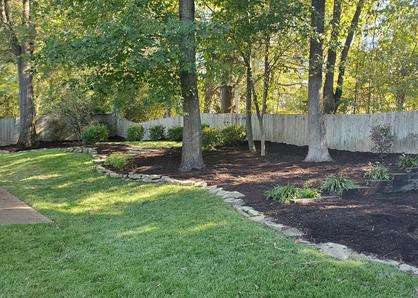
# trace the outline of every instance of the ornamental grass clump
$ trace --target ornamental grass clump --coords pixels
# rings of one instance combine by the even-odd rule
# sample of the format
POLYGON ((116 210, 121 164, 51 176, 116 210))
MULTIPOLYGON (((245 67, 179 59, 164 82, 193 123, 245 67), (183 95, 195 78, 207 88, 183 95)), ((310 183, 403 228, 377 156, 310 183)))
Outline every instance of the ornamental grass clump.
POLYGON ((265 192, 266 198, 271 199, 283 203, 288 203, 294 200, 305 198, 319 198, 320 194, 318 190, 314 188, 308 186, 304 186, 303 188, 290 185, 277 185, 270 190, 265 192))
POLYGON ((391 175, 389 169, 386 167, 378 163, 374 165, 373 164, 372 168, 365 172, 364 177, 371 180, 377 180, 386 181, 391 179, 391 175))
POLYGON ((340 194, 345 190, 351 189, 356 187, 356 185, 354 181, 349 178, 339 175, 332 175, 334 176, 329 176, 322 182, 321 187, 321 191, 329 192, 334 193, 340 194))
POLYGON ((106 158, 105 165, 110 166, 115 169, 119 170, 123 170, 125 168, 130 164, 131 156, 125 153, 117 152, 113 152, 115 153, 112 153, 106 158))

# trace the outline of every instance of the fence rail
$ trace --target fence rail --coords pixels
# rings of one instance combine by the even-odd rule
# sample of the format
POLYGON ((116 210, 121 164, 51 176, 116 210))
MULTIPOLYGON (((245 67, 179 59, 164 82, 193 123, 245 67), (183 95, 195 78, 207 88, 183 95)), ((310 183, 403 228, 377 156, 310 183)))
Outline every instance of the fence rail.
MULTIPOLYGON (((327 143, 329 148, 334 149, 351 151, 370 152, 373 144, 370 139, 370 131, 373 126, 381 124, 390 125, 395 138, 392 152, 399 153, 409 153, 418 154, 418 111, 413 112, 402 112, 350 115, 326 115, 327 143)), ((301 146, 307 145, 308 139, 308 123, 306 115, 299 114, 295 115, 265 115, 266 141, 284 143, 301 146)), ((173 117, 139 123, 135 123, 125 119, 116 119, 111 115, 105 115, 100 117, 99 121, 106 122, 114 129, 117 136, 126 137, 128 128, 134 125, 142 125, 146 130, 145 138, 148 139, 148 128, 155 125, 163 125, 166 129, 176 126, 182 126, 182 117, 173 117)), ((202 114, 202 123, 217 127, 222 127, 232 124, 238 124, 245 125, 245 115, 239 114, 202 114)), ((0 146, 16 144, 18 136, 18 119, 12 118, 1 118, 0 123, 0 146)), ((257 119, 254 115, 252 119, 255 140, 260 140, 260 131, 257 119)), ((42 131, 41 136, 43 140, 49 140, 49 132, 51 128, 46 125, 42 125, 47 128, 37 130, 42 131)))
MULTIPOLYGON (((373 145, 370 139, 370 131, 372 127, 381 124, 390 125, 395 138, 393 148, 393 152, 398 153, 407 153, 418 154, 418 111, 413 112, 402 112, 350 115, 327 115, 325 123, 327 132, 327 143, 329 148, 341 150, 365 152, 370 152, 373 145)), ((300 146, 304 146, 308 144, 308 126, 307 115, 296 114, 298 115, 265 115, 265 121, 266 140, 272 142, 285 143, 300 146)), ((127 129, 134 125, 142 125, 146 130, 152 126, 157 125, 162 125, 167 129, 174 126, 182 126, 182 117, 171 117, 162 119, 149 121, 141 123, 135 123, 125 119, 116 119, 116 125, 117 135, 127 138, 127 129)), ((245 125, 245 115, 239 114, 202 114, 202 123, 217 127, 223 127, 230 124, 236 124, 245 125)), ((254 138, 256 140, 260 140, 260 131, 257 119, 254 115, 252 119, 254 138)), ((146 132, 145 139, 149 138, 146 132)))

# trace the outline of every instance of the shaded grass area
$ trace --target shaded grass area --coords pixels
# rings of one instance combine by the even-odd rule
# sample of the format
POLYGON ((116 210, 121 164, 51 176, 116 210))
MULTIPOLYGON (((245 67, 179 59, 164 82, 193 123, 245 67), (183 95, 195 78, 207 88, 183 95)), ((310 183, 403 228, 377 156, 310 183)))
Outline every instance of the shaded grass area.
POLYGON ((0 185, 27 202, 55 222, 48 225, 28 225, 0 226, 0 297, 31 296, 39 297, 68 296, 202 297, 354 297, 413 297, 418 284, 418 280, 400 272, 389 266, 356 261, 336 261, 280 235, 267 228, 248 221, 220 200, 203 190, 172 186, 143 185, 105 177, 95 173, 89 155, 83 154, 44 151, 0 155, 0 185))
POLYGON ((146 149, 165 148, 176 147, 180 147, 182 146, 182 142, 168 141, 125 141, 121 142, 112 142, 112 144, 118 144, 129 145, 136 148, 141 149, 146 149))

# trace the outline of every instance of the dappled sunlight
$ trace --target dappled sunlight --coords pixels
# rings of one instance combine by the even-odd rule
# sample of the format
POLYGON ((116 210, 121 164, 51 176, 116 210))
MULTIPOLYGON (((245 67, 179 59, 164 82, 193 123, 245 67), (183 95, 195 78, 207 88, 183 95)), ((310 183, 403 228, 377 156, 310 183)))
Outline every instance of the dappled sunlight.
POLYGON ((227 222, 225 221, 221 221, 223 222, 210 222, 206 223, 198 224, 189 228, 182 230, 179 231, 178 234, 183 235, 189 235, 201 233, 206 231, 214 229, 214 228, 223 227, 227 225, 227 222))
POLYGON ((118 237, 124 237, 129 238, 145 234, 152 232, 158 231, 159 229, 159 227, 155 224, 146 224, 148 225, 140 226, 118 233, 118 237))
POLYGON ((57 174, 51 174, 45 175, 47 174, 43 174, 41 175, 32 176, 27 178, 22 179, 22 181, 29 181, 36 180, 38 182, 44 180, 48 180, 53 178, 57 178, 61 176, 57 174))

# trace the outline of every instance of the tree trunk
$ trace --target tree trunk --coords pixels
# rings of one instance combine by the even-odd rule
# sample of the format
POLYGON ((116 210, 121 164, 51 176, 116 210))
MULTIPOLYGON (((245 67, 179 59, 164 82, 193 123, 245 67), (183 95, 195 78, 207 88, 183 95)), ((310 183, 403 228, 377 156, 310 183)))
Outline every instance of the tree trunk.
POLYGON ((337 110, 339 103, 340 105, 343 89, 343 84, 345 72, 345 66, 348 56, 348 55, 354 35, 356 29, 358 25, 360 15, 364 4, 364 0, 359 0, 356 9, 355 13, 353 17, 345 43, 341 54, 339 66, 339 72, 337 81, 337 85, 335 93, 335 111, 337 110))
POLYGON ((309 140, 309 150, 305 161, 310 162, 319 162, 332 161, 326 143, 326 135, 324 117, 321 106, 322 71, 323 47, 320 39, 323 34, 324 30, 325 0, 312 0, 311 25, 314 31, 310 39, 309 71, 308 90, 308 118, 309 140))
POLYGON ((232 86, 230 86, 225 83, 225 84, 222 85, 220 89, 221 99, 221 109, 222 113, 231 113, 232 111, 232 86))
MULTIPOLYGON (((197 83, 196 67, 195 38, 195 34, 194 30, 188 30, 189 33, 182 38, 181 45, 180 78, 183 101, 184 116, 183 117, 184 126, 183 131, 183 136, 182 159, 180 169, 182 171, 190 171, 194 169, 200 169, 204 167, 202 152, 201 122, 197 83)), ((194 15, 195 9, 194 0, 179 0, 179 10, 180 20, 184 26, 189 26, 194 27, 194 15)))
POLYGON ((204 94, 204 107, 203 109, 204 113, 210 113, 210 111, 212 100, 213 92, 214 94, 213 88, 214 87, 209 84, 207 84, 205 85, 204 94))
POLYGON ((334 113, 335 109, 334 79, 335 65, 337 56, 336 51, 338 44, 339 31, 339 27, 341 16, 341 0, 334 0, 333 14, 332 25, 332 30, 330 40, 330 45, 328 50, 328 54, 326 68, 326 73, 323 92, 324 92, 323 96, 324 108, 324 113, 329 114, 334 113))
POLYGON ((17 64, 18 71, 19 91, 19 96, 20 122, 19 131, 18 146, 26 148, 31 147, 35 144, 36 134, 34 120, 35 111, 34 107, 33 96, 33 90, 32 77, 30 65, 28 62, 23 61, 19 57, 17 64))
POLYGON ((249 151, 254 152, 256 152, 256 150, 253 137, 252 120, 252 109, 251 105, 252 101, 252 76, 251 59, 251 55, 249 55, 248 58, 246 69, 246 132, 249 149, 249 151))
POLYGON ((19 94, 20 122, 18 146, 27 148, 28 147, 32 147, 35 143, 36 137, 36 133, 34 119, 35 115, 34 96, 33 84, 32 65, 31 67, 33 53, 34 41, 34 26, 32 22, 31 1, 29 0, 23 0, 23 16, 22 21, 27 35, 21 46, 15 48, 19 51, 16 52, 19 84, 19 94))

